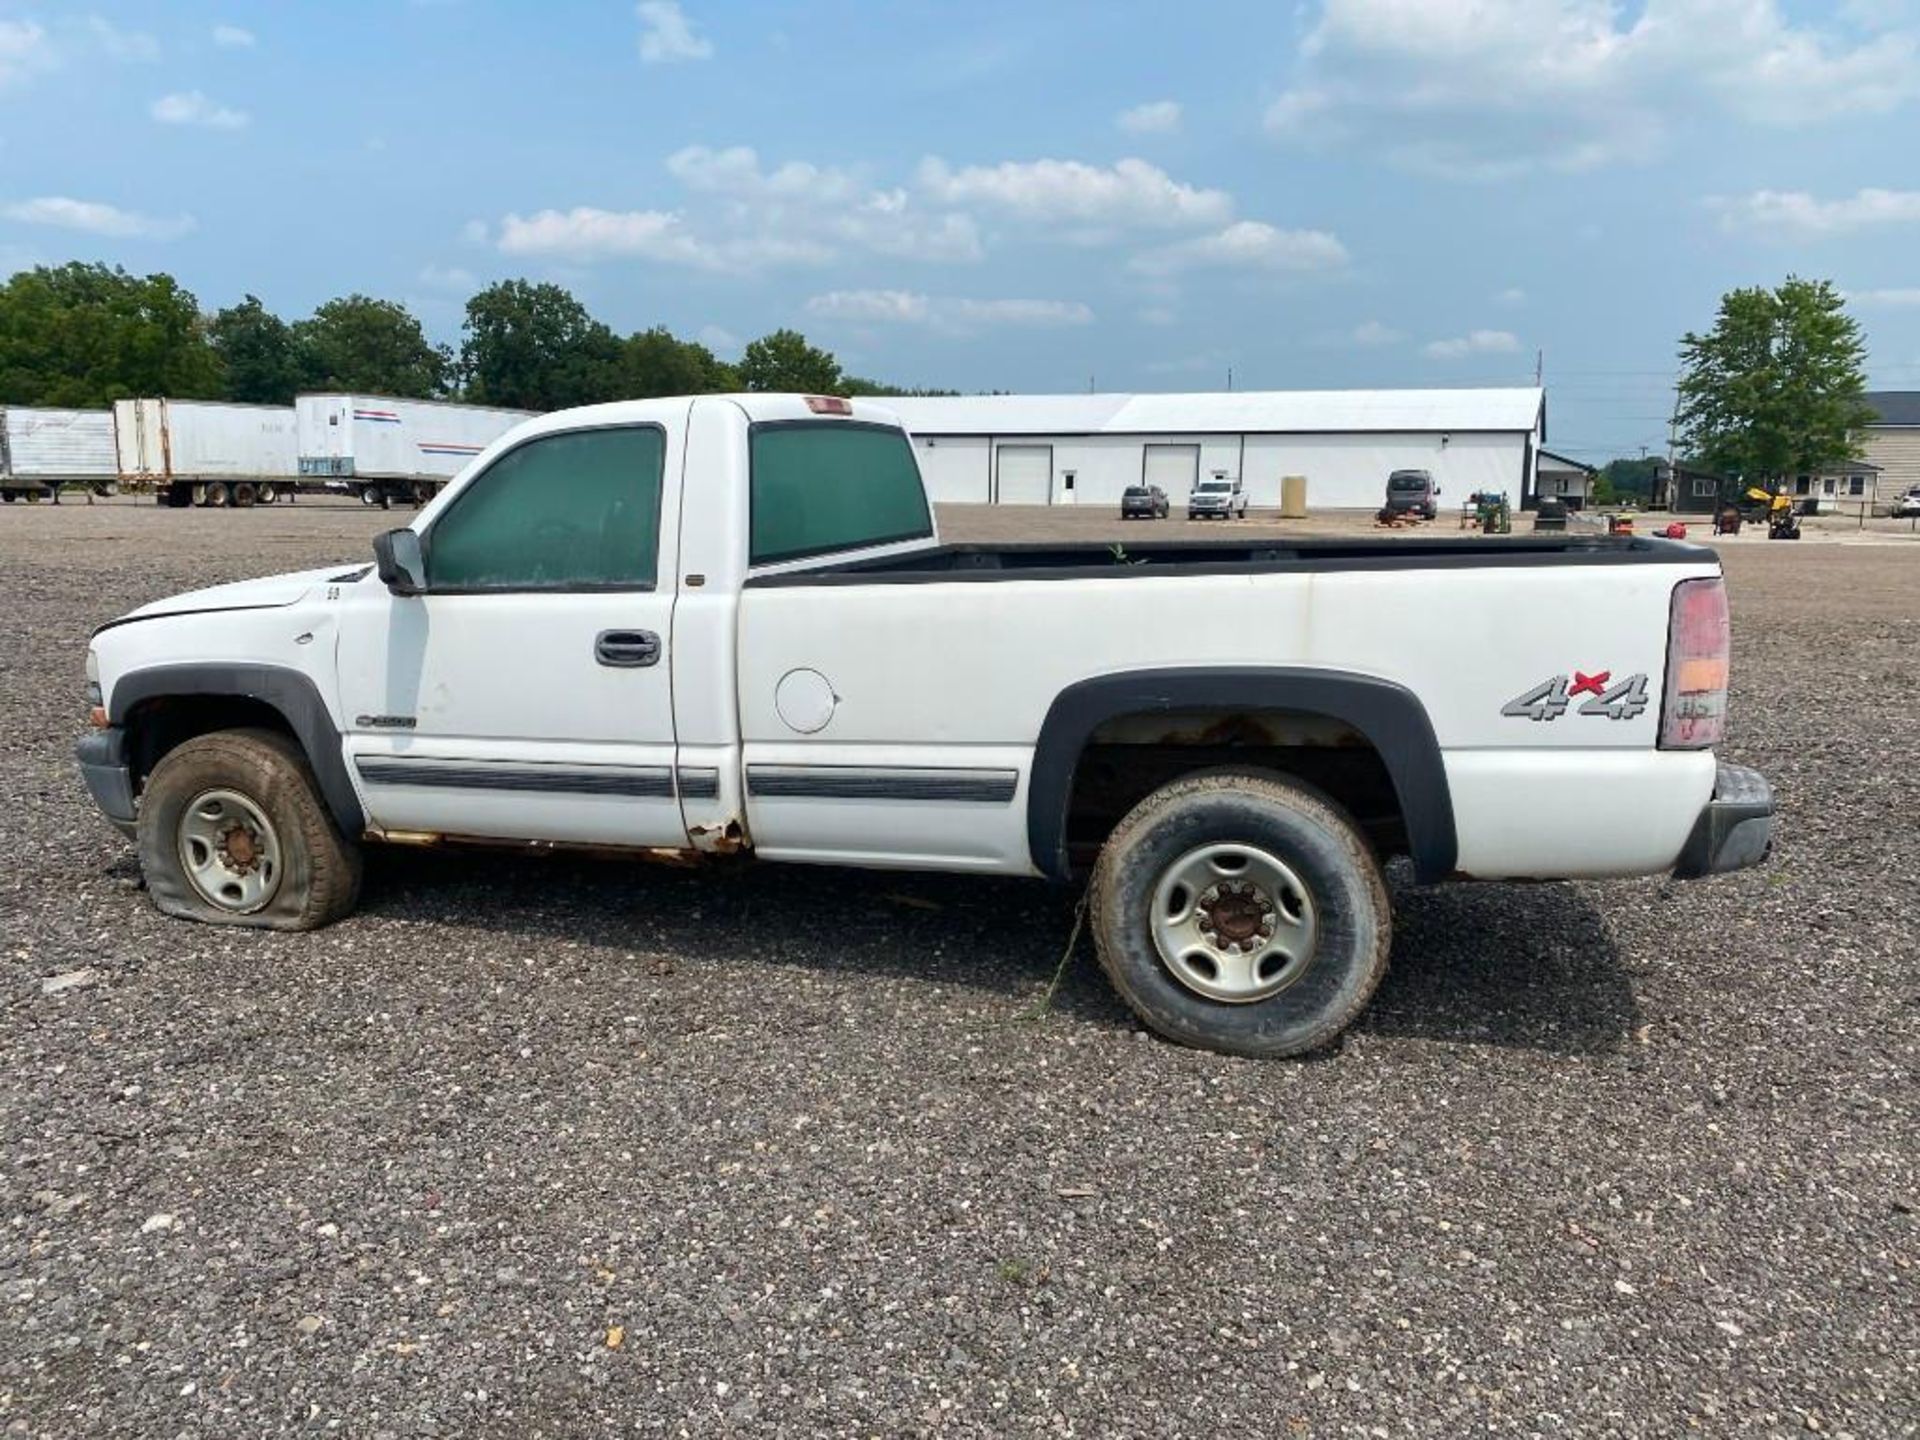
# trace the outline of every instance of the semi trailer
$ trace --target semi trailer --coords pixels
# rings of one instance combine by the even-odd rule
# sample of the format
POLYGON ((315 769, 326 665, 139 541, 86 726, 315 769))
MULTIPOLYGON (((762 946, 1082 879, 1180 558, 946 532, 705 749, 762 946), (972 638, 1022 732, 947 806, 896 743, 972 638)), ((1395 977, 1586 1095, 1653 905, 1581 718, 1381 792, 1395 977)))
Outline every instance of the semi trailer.
POLYGON ((112 413, 64 408, 14 406, 0 408, 0 498, 9 504, 19 500, 36 501, 49 494, 57 500, 60 489, 67 484, 83 484, 98 493, 109 493, 117 480, 112 413))
POLYGON ((396 499, 423 505, 488 445, 531 416, 531 412, 470 406, 456 403, 347 393, 316 393, 296 397, 299 475, 307 481, 340 485, 357 492, 364 503, 389 508, 396 499))
POLYGON ((299 477, 292 407, 156 398, 117 400, 111 417, 119 478, 126 485, 153 488, 157 503, 170 506, 246 507, 291 495, 299 477))

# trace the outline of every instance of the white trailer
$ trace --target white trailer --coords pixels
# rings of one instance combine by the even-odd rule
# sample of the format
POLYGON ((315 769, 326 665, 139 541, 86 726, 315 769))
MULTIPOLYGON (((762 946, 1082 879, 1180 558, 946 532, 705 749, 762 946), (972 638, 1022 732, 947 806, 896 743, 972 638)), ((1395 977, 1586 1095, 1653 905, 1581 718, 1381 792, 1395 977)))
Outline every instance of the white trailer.
POLYGON ((247 507, 292 495, 298 479, 295 413, 291 407, 152 398, 116 401, 112 416, 119 475, 123 483, 153 487, 158 504, 247 507))
POLYGON ((300 474, 306 479, 345 484, 359 493, 364 503, 388 506, 398 497, 422 504, 497 438, 531 417, 533 412, 478 407, 454 403, 368 395, 329 393, 296 396, 300 474))
POLYGON ((32 501, 50 493, 57 500, 60 488, 69 483, 83 484, 100 493, 109 493, 117 477, 111 412, 76 409, 16 406, 0 408, 0 499, 10 503, 22 498, 32 501))

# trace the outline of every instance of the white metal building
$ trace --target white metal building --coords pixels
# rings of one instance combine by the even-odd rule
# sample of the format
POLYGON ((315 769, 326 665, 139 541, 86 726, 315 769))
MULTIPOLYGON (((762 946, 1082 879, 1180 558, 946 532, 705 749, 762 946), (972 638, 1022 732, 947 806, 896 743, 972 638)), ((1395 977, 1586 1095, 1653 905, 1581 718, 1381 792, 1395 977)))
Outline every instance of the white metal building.
POLYGON ((1431 470, 1448 503, 1479 491, 1506 492, 1517 508, 1530 493, 1545 422, 1544 390, 1531 388, 1492 389, 905 397, 886 400, 910 431, 933 499, 944 503, 1117 505, 1126 485, 1159 484, 1178 505, 1197 481, 1218 473, 1242 479, 1254 507, 1278 505, 1283 475, 1305 475, 1313 508, 1378 508, 1392 469, 1431 470))

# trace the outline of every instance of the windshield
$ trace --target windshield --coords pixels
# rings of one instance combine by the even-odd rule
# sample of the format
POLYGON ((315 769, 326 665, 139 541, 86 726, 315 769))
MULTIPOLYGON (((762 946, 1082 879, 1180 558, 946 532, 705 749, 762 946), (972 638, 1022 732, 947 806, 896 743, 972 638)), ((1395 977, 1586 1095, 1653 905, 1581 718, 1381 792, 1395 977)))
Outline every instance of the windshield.
POLYGON ((1198 486, 1199 493, 1227 493, 1230 489, 1229 483, 1222 481, 1205 481, 1198 486))
POLYGON ((1150 493, 1148 488, 1144 486, 1128 486, 1125 491, 1125 495, 1129 497, 1147 497, 1150 493))
POLYGON ((1426 475, 1415 473, 1397 473, 1389 477, 1388 486, 1390 490, 1397 491, 1414 492, 1426 490, 1430 482, 1426 475))

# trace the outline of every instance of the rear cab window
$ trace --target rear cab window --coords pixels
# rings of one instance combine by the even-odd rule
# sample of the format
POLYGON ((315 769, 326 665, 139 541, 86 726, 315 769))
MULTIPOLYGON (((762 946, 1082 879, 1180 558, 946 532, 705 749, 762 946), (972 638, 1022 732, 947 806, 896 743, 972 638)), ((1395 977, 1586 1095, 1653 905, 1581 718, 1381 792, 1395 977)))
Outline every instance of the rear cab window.
POLYGON ((896 427, 845 420, 798 420, 756 423, 750 431, 749 562, 758 566, 933 537, 933 522, 908 436, 896 427))

